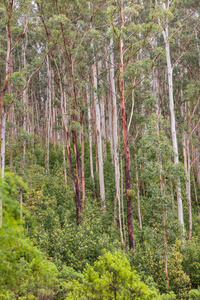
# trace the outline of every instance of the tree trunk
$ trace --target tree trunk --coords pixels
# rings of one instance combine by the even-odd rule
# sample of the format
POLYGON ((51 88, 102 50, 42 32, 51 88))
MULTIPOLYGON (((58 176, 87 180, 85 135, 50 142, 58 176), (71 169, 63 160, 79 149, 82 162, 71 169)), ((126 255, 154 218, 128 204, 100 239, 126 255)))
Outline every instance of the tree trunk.
MULTIPOLYGON (((111 52, 110 57, 110 64, 111 62, 110 71, 110 77, 112 97, 112 101, 113 105, 112 104, 113 112, 113 131, 112 129, 113 135, 113 142, 114 156, 115 176, 116 197, 118 204, 119 221, 120 231, 121 240, 123 247, 123 251, 124 249, 124 244, 122 228, 121 215, 120 191, 120 179, 119 158, 119 154, 118 133, 118 123, 117 104, 116 91, 115 87, 114 72, 114 63, 113 42, 113 38, 111 38, 110 43, 111 52)), ((115 200, 114 207, 114 215, 115 223, 117 223, 117 204, 115 200)))
POLYGON ((141 215, 140 202, 140 196, 139 181, 138 173, 137 158, 135 154, 136 171, 136 184, 137 194, 137 198, 138 214, 138 218, 141 231, 142 229, 142 219, 141 215))
MULTIPOLYGON (((177 164, 179 163, 178 149, 177 136, 176 132, 175 115, 174 101, 173 94, 173 69, 171 63, 170 51, 169 36, 168 30, 168 26, 167 24, 164 30, 162 31, 164 39, 166 52, 167 64, 168 81, 169 97, 170 110, 171 122, 171 128, 172 140, 173 148, 175 155, 174 159, 174 163, 177 164)), ((178 179, 177 190, 177 194, 178 214, 178 218, 182 227, 182 230, 184 234, 184 227, 183 210, 182 199, 181 194, 180 179, 178 179)))
POLYGON ((47 88, 47 95, 46 104, 47 102, 46 109, 47 114, 46 116, 47 120, 46 137, 46 168, 48 172, 49 170, 49 147, 50 131, 50 127, 51 109, 51 91, 52 93, 51 84, 52 84, 51 71, 49 62, 49 58, 47 54, 47 83, 48 81, 47 88))
POLYGON ((123 222, 123 226, 124 242, 124 249, 125 251, 126 243, 126 238, 125 223, 125 219, 124 210, 123 195, 123 167, 122 156, 121 158, 121 200, 122 208, 123 222))
POLYGON ((91 108, 90 99, 89 95, 88 86, 86 86, 86 93, 88 109, 88 121, 89 137, 89 143, 90 159, 90 169, 91 177, 94 185, 94 177, 93 164, 93 160, 92 143, 92 134, 91 130, 92 132, 91 121, 91 108))
MULTIPOLYGON (((103 157, 106 157, 106 136, 105 119, 105 99, 104 92, 101 93, 100 102, 100 117, 101 129, 102 143, 103 153, 103 157)), ((98 76, 100 76, 102 69, 102 62, 101 58, 98 62, 98 76)))
MULTIPOLYGON (((132 206, 131 186, 130 165, 130 156, 129 141, 128 132, 127 117, 125 108, 124 89, 124 77, 123 79, 124 71, 124 66, 123 62, 124 48, 123 38, 121 36, 120 38, 120 102, 122 119, 123 131, 123 142, 124 146, 125 162, 125 183, 126 187, 127 209, 128 228, 129 240, 129 248, 134 250, 135 252, 135 245, 133 227, 132 206)), ((124 25, 124 16, 123 12, 124 6, 124 1, 122 0, 121 3, 121 11, 122 29, 124 25)))
MULTIPOLYGON (((6 125, 6 121, 7 113, 5 111, 4 105, 2 111, 1 126, 1 174, 2 178, 4 178, 5 162, 5 137, 6 125)), ((2 227, 3 219, 3 206, 2 197, 0 200, 0 228, 2 227)))
POLYGON ((82 211, 84 211, 85 207, 85 178, 84 161, 84 135, 83 131, 84 119, 85 99, 85 91, 83 87, 82 90, 82 99, 83 111, 81 115, 81 174, 82 196, 82 211))
POLYGON ((97 94, 97 75, 95 61, 92 65, 92 70, 94 89, 94 98, 96 114, 96 120, 97 138, 98 156, 99 175, 100 186, 101 204, 103 210, 105 210, 106 206, 105 201, 105 196, 104 177, 103 163, 102 144, 101 130, 100 117, 100 109, 97 94))
POLYGON ((187 177, 187 181, 186 186, 188 198, 189 217, 189 240, 193 239, 192 238, 192 213, 191 196, 191 187, 190 172, 191 166, 190 157, 190 153, 189 138, 187 141, 187 154, 188 162, 187 177))
POLYGON ((23 220, 23 199, 22 188, 20 188, 20 220, 23 220))
POLYGON ((64 178, 65 184, 67 187, 67 174, 66 163, 65 150, 65 146, 64 131, 63 134, 63 162, 64 174, 64 178))

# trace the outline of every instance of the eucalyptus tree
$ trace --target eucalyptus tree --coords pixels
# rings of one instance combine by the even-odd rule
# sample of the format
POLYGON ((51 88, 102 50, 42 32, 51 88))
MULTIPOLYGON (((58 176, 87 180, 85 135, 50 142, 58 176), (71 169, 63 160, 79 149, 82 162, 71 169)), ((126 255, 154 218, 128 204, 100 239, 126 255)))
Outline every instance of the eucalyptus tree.
POLYGON ((134 249, 135 247, 132 214, 132 197, 130 164, 131 160, 129 142, 129 130, 133 115, 133 111, 131 114, 129 120, 129 126, 127 119, 127 102, 132 100, 132 112, 134 107, 134 99, 132 96, 137 86, 148 77, 157 57, 156 55, 152 61, 149 57, 148 50, 148 45, 152 37, 155 33, 155 29, 156 25, 149 19, 148 10, 146 13, 146 5, 140 4, 140 2, 124 1, 117 3, 110 1, 109 3, 108 12, 110 29, 115 44, 118 45, 118 50, 116 62, 118 63, 118 69, 117 71, 119 83, 119 93, 121 112, 121 117, 124 153, 125 157, 125 177, 127 206, 127 213, 129 237, 129 248, 134 249), (145 49, 145 56, 139 56, 141 49, 145 49), (146 19, 146 25, 144 22, 144 16, 146 19), (143 19, 140 19, 140 13, 143 19))

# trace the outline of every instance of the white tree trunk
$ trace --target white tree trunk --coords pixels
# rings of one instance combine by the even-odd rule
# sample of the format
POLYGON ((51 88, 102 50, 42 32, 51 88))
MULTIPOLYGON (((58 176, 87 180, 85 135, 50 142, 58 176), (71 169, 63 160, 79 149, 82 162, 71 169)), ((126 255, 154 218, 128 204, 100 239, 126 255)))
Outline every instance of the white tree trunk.
MULTIPOLYGON (((100 108, 101 124, 101 131, 102 141, 103 153, 103 157, 106 157, 106 135, 105 118, 105 97, 103 93, 102 94, 100 98, 100 108)), ((101 73, 102 69, 102 62, 100 59, 98 62, 98 77, 101 73)))
POLYGON ((187 153, 188 161, 187 176, 187 180, 186 185, 188 200, 189 216, 189 240, 193 239, 192 238, 192 214, 191 197, 191 181, 190 176, 191 168, 190 155, 190 151, 189 138, 187 141, 187 153))
POLYGON ((108 119, 107 123, 108 135, 109 139, 108 137, 110 143, 110 147, 112 162, 113 163, 114 152, 113 149, 113 136, 112 119, 113 114, 112 103, 112 95, 110 81, 111 83, 109 68, 108 62, 110 60, 109 56, 108 54, 106 63, 107 75, 107 85, 108 87, 107 92, 108 110, 108 119))
POLYGON ((86 97, 88 108, 88 120, 89 136, 89 143, 90 159, 90 171, 92 180, 94 183, 94 177, 93 164, 93 160, 92 143, 92 135, 91 118, 91 111, 90 98, 88 88, 88 86, 86 86, 86 97))
POLYGON ((46 131, 47 129, 46 136, 46 166, 48 172, 49 170, 49 147, 50 131, 50 127, 51 109, 51 96, 52 88, 51 83, 52 85, 51 71, 49 63, 49 58, 47 54, 47 79, 48 83, 47 88, 47 105, 46 109, 47 113, 46 118, 47 116, 47 126, 46 131))
MULTIPOLYGON (((113 142, 114 156, 115 176, 116 197, 116 198, 118 202, 119 224, 120 228, 121 241, 124 248, 124 242, 122 228, 121 215, 121 211, 120 190, 120 174, 119 161, 119 157, 118 130, 118 120, 117 101, 116 92, 114 76, 114 63, 113 42, 113 38, 111 38, 110 41, 110 64, 111 62, 110 71, 110 77, 112 97, 113 117, 113 131, 112 129, 113 135, 113 142)), ((115 201, 114 214, 115 212, 115 218, 116 220, 117 210, 117 206, 115 201)))
POLYGON ((100 188, 100 192, 102 204, 103 211, 104 210, 106 206, 105 203, 105 196, 104 177, 103 161, 102 146, 101 127, 101 123, 100 110, 99 103, 97 95, 97 74, 95 61, 92 66, 93 75, 94 89, 94 98, 96 114, 96 120, 97 138, 98 157, 99 173, 100 188))
MULTIPOLYGON (((162 31, 164 39, 166 52, 167 64, 168 81, 169 97, 170 110, 171 122, 171 127, 172 141, 174 153, 175 154, 174 159, 174 163, 177 164, 179 163, 178 148, 175 119, 175 110, 174 106, 173 89, 173 70, 171 62, 170 51, 169 37, 168 28, 168 24, 164 30, 162 31)), ((184 233, 184 225, 183 212, 182 199, 181 194, 180 179, 178 180, 177 189, 177 198, 178 214, 178 218, 182 226, 183 231, 184 233)))

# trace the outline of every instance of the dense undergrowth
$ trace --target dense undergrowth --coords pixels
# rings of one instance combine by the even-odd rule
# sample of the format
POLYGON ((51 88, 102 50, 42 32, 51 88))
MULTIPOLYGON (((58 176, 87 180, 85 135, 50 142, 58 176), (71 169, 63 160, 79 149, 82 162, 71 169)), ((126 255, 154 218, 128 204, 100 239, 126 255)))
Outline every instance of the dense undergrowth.
MULTIPOLYGON (((12 171, 16 173, 6 173, 5 178, 1 182, 1 197, 3 198, 4 208, 3 226, 0 232, 0 241, 1 245, 0 254, 0 299, 164 299, 199 299, 200 293, 197 288, 200 284, 200 246, 198 236, 198 224, 196 226, 193 239, 189 241, 180 239, 180 229, 177 221, 169 218, 168 233, 169 231, 167 255, 168 278, 165 277, 164 267, 165 269, 163 231, 161 220, 155 212, 157 208, 152 201, 151 191, 142 199, 143 223, 143 232, 139 227, 136 210, 134 210, 134 225, 136 245, 135 253, 129 252, 127 243, 125 254, 123 254, 118 225, 114 226, 114 170, 109 155, 105 162, 106 211, 102 212, 99 199, 99 190, 97 178, 94 187, 91 181, 89 170, 89 153, 85 152, 86 196, 85 210, 82 214, 82 221, 79 227, 76 223, 76 210, 73 190, 70 177, 67 177, 67 185, 64 181, 62 149, 58 147, 50 146, 50 169, 47 173, 44 164, 44 149, 37 144, 34 150, 27 151, 26 162, 23 171, 20 167, 20 156, 14 156, 12 169, 7 167, 7 171, 12 171), (20 210, 19 201, 20 189, 23 189, 23 220, 20 220, 20 210)), ((133 192, 134 206, 136 208, 136 198, 133 192)), ((198 220, 199 216, 194 214, 194 219, 198 220)), ((152 192, 156 192, 156 186, 152 192)), ((124 201, 126 215, 126 205, 124 201)))

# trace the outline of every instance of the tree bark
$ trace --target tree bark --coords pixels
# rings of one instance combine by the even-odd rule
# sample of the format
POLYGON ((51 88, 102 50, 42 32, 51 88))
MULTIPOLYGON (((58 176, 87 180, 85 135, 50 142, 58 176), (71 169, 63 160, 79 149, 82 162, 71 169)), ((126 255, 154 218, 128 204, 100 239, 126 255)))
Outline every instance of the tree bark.
POLYGON ((99 103, 97 95, 97 74, 95 60, 92 65, 92 70, 94 89, 94 98, 96 114, 97 140, 98 155, 99 177, 100 185, 101 205, 103 210, 105 210, 106 206, 105 201, 105 196, 104 177, 103 161, 102 146, 101 128, 100 119, 100 110, 99 103))
POLYGON ((94 185, 94 177, 93 164, 93 160, 92 143, 92 134, 91 130, 92 132, 91 121, 91 107, 89 93, 88 86, 86 86, 86 93, 88 109, 88 121, 89 137, 89 143, 90 159, 90 169, 91 177, 94 185))
MULTIPOLYGON (((173 89, 173 70, 171 62, 170 49, 168 26, 167 24, 164 30, 163 28, 162 31, 164 39, 166 52, 167 66, 168 81, 169 97, 170 110, 171 122, 171 129, 172 139, 173 149, 175 154, 174 159, 174 163, 177 164, 179 163, 178 148, 177 138, 176 129, 175 110, 174 106, 173 89)), ((184 227, 183 210, 182 199, 181 194, 180 179, 178 179, 177 190, 177 196, 178 214, 178 218, 182 227, 182 230, 184 234, 184 227)), ((164 9, 167 9, 165 3, 163 3, 164 9)))
POLYGON ((85 99, 85 91, 83 87, 82 89, 82 103, 83 107, 81 115, 81 148, 81 176, 82 194, 82 211, 84 211, 85 207, 85 178, 84 161, 84 135, 83 131, 84 119, 85 99))
MULTIPOLYGON (((129 248, 134 250, 135 252, 135 244, 133 227, 132 206, 131 186, 130 165, 130 158, 129 139, 128 132, 127 117, 125 108, 124 87, 124 77, 123 79, 124 71, 124 65, 123 61, 124 51, 124 45, 123 38, 121 35, 120 40, 120 102, 122 119, 123 131, 123 140, 125 159, 125 183, 126 187, 127 209, 128 228, 129 240, 129 248)), ((122 23, 121 25, 123 29, 124 23, 124 15, 123 11, 124 7, 124 1, 122 0, 121 3, 121 18, 122 23)))
MULTIPOLYGON (((120 190, 120 178, 119 157, 119 153, 118 132, 118 122, 117 105, 116 90, 115 86, 114 71, 114 63, 113 42, 113 38, 111 38, 110 41, 110 52, 111 50, 110 57, 110 64, 111 62, 110 71, 110 79, 111 85, 110 83, 112 96, 113 120, 112 128, 113 136, 113 142, 114 156, 115 176, 116 197, 116 199, 118 203, 118 208, 119 220, 120 232, 121 240, 123 247, 123 251, 124 249, 124 242, 122 228, 121 215, 121 211, 120 190)), ((117 222, 117 204, 115 200, 114 207, 114 213, 115 225, 117 222)))

